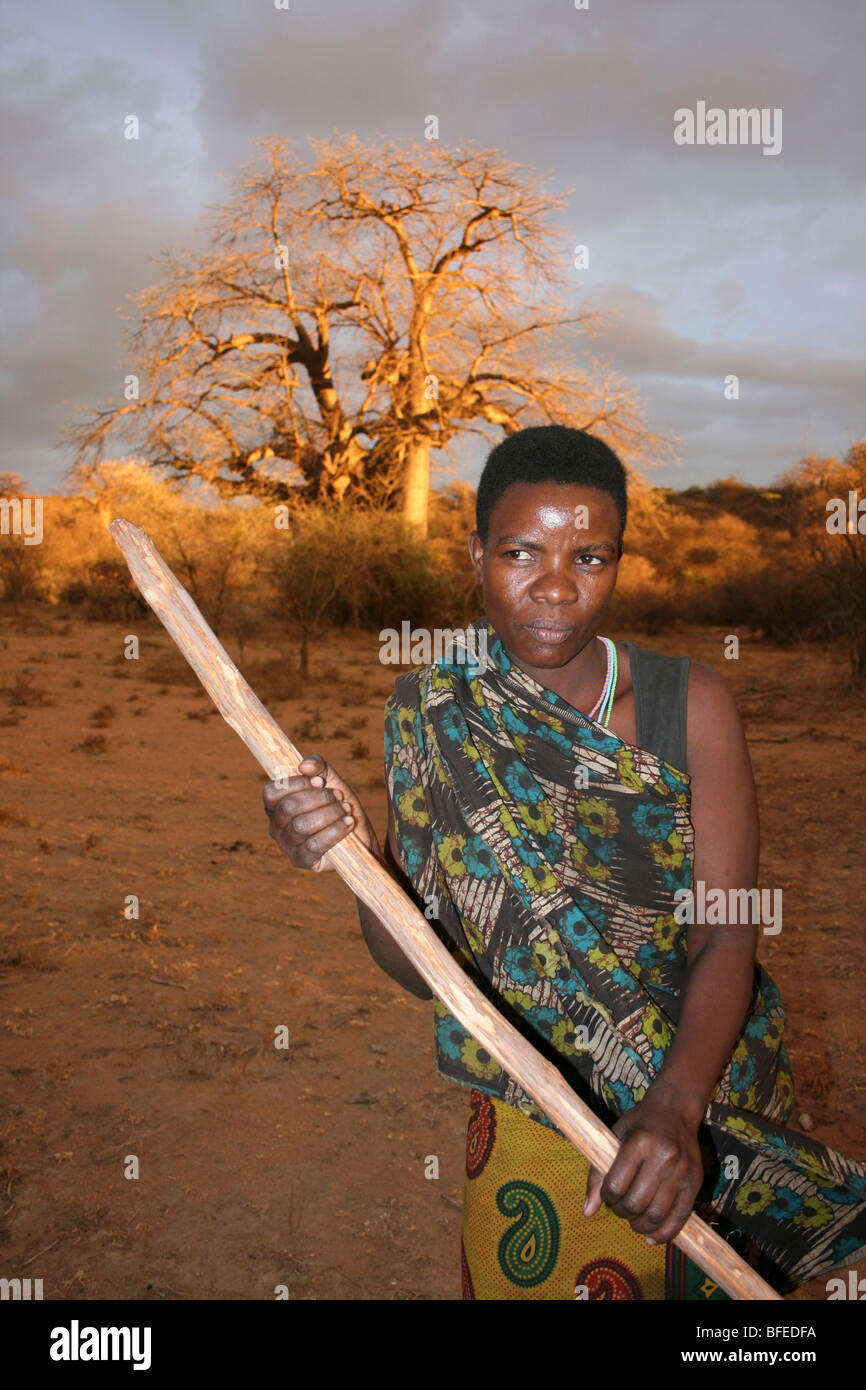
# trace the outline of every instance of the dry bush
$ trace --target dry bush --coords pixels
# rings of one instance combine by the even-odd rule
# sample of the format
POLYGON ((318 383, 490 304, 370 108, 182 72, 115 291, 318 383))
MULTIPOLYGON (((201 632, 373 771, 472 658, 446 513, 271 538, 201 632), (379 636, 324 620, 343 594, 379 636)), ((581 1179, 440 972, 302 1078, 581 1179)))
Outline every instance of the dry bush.
POLYGON ((866 667, 866 568, 862 558, 863 536, 827 536, 825 498, 843 495, 857 484, 857 469, 833 460, 809 460, 769 490, 754 489, 729 478, 706 489, 692 488, 676 495, 668 490, 638 497, 627 535, 629 550, 653 564, 653 571, 634 569, 631 587, 627 581, 626 559, 613 611, 643 630, 656 632, 674 617, 693 623, 751 629, 784 645, 807 640, 843 641, 847 646, 855 680, 866 667), (739 514, 731 515, 724 507, 736 507, 739 514))
POLYGON ((468 537, 475 528, 475 490, 469 483, 457 481, 442 491, 431 493, 429 512, 429 544, 438 572, 451 576, 453 607, 445 626, 471 621, 482 612, 483 603, 481 587, 476 580, 468 552, 468 537))
POLYGON ((8 700, 11 706, 15 709, 33 706, 52 706, 57 702, 47 690, 34 686, 31 670, 25 667, 15 673, 10 684, 6 686, 0 687, 0 691, 8 700))
MULTIPOLYGON (((44 536, 41 545, 27 544, 24 536, 12 534, 10 522, 10 533, 0 537, 0 598, 10 603, 14 613, 18 614, 22 606, 40 598, 44 590, 44 536)), ((11 472, 0 473, 0 497, 8 499, 28 497, 33 495, 19 475, 11 472)), ((44 505, 43 501, 43 531, 45 526, 44 505)))
POLYGON ((781 599, 789 625, 799 633, 804 631, 843 645, 847 653, 852 679, 859 684, 866 680, 866 516, 859 515, 859 505, 866 494, 866 442, 860 440, 851 447, 842 460, 806 458, 781 479, 799 543, 799 577, 781 599), (838 499, 846 505, 848 529, 840 534, 827 530, 831 520, 826 505, 838 499), (855 514, 848 510, 852 501, 855 514))
POLYGON ((255 631, 255 623, 252 614, 263 598, 262 587, 263 571, 274 533, 273 512, 261 503, 243 508, 222 503, 203 514, 189 505, 177 513, 166 541, 165 557, 216 633, 222 636, 228 627, 244 644, 255 631))
POLYGON ((97 561, 87 569, 87 578, 76 580, 65 586, 60 595, 62 602, 71 606, 82 606, 86 618, 104 622, 140 620, 149 613, 148 606, 137 589, 124 562, 119 559, 110 558, 97 561))
POLYGON ((237 664, 244 667, 249 643, 260 637, 272 622, 273 599, 265 595, 264 602, 262 593, 236 588, 224 603, 222 613, 222 641, 227 645, 233 644, 237 651, 237 664))
POLYGON ((448 623, 451 588, 449 577, 436 572, 432 551, 426 543, 413 538, 395 514, 306 508, 273 553, 272 567, 280 615, 291 623, 299 637, 299 671, 308 675, 311 643, 332 625, 379 630, 385 627, 399 627, 403 620, 429 627, 448 623))
POLYGON ((309 740, 323 739, 326 735, 321 725, 320 713, 317 709, 315 716, 299 723, 296 729, 296 740, 302 753, 304 752, 303 744, 309 740))
POLYGON ((161 471, 134 460, 106 461, 90 471, 80 497, 58 499, 57 523, 52 532, 51 561, 51 594, 58 599, 85 605, 86 616, 127 620, 148 611, 129 576, 123 559, 106 527, 111 520, 121 515, 146 531, 218 634, 230 616, 245 638, 250 624, 231 610, 239 596, 248 596, 254 608, 256 595, 261 596, 263 563, 274 529, 274 512, 263 504, 233 505, 169 485, 161 471))
POLYGON ((625 552, 620 560, 616 588, 610 610, 610 617, 614 623, 652 635, 657 634, 676 620, 677 614, 672 590, 660 577, 654 565, 642 555, 625 552))
POLYGON ((697 518, 677 509, 669 509, 666 516, 660 519, 663 530, 634 537, 630 525, 627 534, 629 550, 634 550, 652 563, 663 582, 687 590, 707 588, 723 584, 730 578, 752 570, 763 549, 763 539, 754 526, 740 518, 723 513, 697 518))
MULTIPOLYGON (((86 617, 99 617, 99 601, 104 595, 100 592, 95 593, 96 607, 91 613, 91 571, 105 567, 106 575, 110 574, 112 566, 126 568, 113 541, 106 531, 94 506, 83 496, 49 496, 45 501, 45 524, 43 585, 45 597, 52 603, 65 603, 81 608, 86 617)), ((130 581, 125 594, 130 599, 135 591, 130 581)), ((97 577, 96 588, 100 590, 100 582, 97 577)))
POLYGON ((108 749, 107 741, 104 735, 100 734, 94 734, 86 737, 80 744, 75 746, 76 751, 82 751, 91 754, 100 754, 107 753, 108 749))

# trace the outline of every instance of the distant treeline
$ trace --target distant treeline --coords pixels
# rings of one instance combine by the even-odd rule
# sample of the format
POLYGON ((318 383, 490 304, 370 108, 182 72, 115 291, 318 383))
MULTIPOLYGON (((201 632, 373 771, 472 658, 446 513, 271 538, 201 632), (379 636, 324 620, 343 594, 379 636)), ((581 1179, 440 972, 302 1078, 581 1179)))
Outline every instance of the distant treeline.
MULTIPOLYGON (((378 630, 410 621, 414 626, 451 627, 479 615, 482 600, 470 568, 466 540, 474 525, 474 488, 459 482, 430 495, 430 537, 416 540, 394 512, 300 505, 281 510, 257 500, 244 504, 190 496, 141 462, 103 463, 80 493, 45 496, 43 543, 26 546, 18 535, 0 536, 0 593, 5 606, 19 613, 36 603, 64 607, 93 620, 126 621, 145 610, 106 527, 113 516, 124 516, 146 529, 218 633, 243 645, 277 617, 295 632, 305 670, 312 640, 328 626, 378 630)), ((653 635, 676 622, 722 625, 734 633, 747 629, 785 644, 806 640, 834 641, 847 654, 854 679, 866 680, 866 444, 857 444, 841 459, 805 458, 768 489, 729 479, 680 491, 632 482, 627 533, 610 624, 653 635)), ((0 475, 0 497, 30 495, 15 474, 0 475)))

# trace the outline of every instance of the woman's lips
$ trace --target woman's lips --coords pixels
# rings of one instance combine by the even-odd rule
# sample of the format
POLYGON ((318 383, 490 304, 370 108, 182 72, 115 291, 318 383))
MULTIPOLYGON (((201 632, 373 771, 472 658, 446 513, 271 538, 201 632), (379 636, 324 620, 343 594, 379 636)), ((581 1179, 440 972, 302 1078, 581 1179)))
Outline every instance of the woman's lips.
POLYGON ((549 627, 538 623, 525 625, 527 629, 535 638, 538 643, 545 645, 563 644, 572 634, 574 630, 572 627, 549 627))

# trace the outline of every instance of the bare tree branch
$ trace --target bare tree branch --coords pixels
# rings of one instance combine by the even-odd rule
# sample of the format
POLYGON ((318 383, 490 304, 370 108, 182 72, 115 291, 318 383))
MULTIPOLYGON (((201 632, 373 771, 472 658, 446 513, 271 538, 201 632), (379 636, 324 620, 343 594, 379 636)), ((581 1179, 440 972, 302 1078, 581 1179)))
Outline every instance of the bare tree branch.
POLYGON ((446 450, 451 439, 493 427, 508 434, 528 423, 563 422, 599 432, 636 468, 670 451, 670 443, 646 430, 638 398, 604 363, 587 357, 582 339, 596 335, 603 320, 588 308, 574 313, 565 238, 550 222, 566 198, 545 193, 537 174, 494 151, 394 141, 366 145, 354 135, 310 142, 310 157, 300 160, 285 139, 263 139, 252 162, 238 174, 230 202, 212 213, 210 246, 204 253, 170 252, 159 259, 162 279, 137 298, 128 355, 139 382, 139 398, 97 408, 67 431, 75 472, 99 461, 113 441, 183 477, 207 479, 225 496, 251 495, 285 500, 292 496, 362 505, 402 504, 407 519, 425 529, 430 450, 446 450))

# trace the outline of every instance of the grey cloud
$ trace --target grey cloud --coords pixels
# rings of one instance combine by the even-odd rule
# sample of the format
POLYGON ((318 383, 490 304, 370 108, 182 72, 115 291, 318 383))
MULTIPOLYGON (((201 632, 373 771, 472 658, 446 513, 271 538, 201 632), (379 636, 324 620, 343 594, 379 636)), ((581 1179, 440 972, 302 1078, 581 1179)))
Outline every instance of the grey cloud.
POLYGON ((862 69, 866 14, 859 0, 816 5, 810 0, 731 0, 723 6, 635 0, 578 11, 557 0, 480 0, 448 7, 421 0, 292 0, 289 12, 234 0, 68 5, 46 1, 15 14, 3 85, 4 247, 3 381, 10 452, 41 480, 57 481, 65 463, 54 445, 74 402, 95 404, 116 392, 123 367, 121 303, 156 278, 150 259, 168 245, 202 245, 201 217, 263 134, 292 135, 303 153, 307 137, 357 129, 360 136, 422 137, 424 116, 437 114, 445 143, 473 140, 550 173, 550 190, 575 189, 559 219, 565 240, 591 244, 592 269, 574 280, 573 300, 621 307, 599 347, 646 397, 651 425, 680 434, 683 460, 676 484, 736 471, 762 479, 793 461, 805 438, 827 452, 844 449, 849 431, 862 431, 862 211, 864 172, 862 69), (691 149, 673 145, 673 111, 700 98, 722 106, 779 105, 784 109, 784 153, 770 160, 753 148, 691 149), (717 383, 730 370, 742 377, 741 401, 721 401, 717 383), (142 118, 142 140, 124 142, 119 123, 131 111, 142 118))

